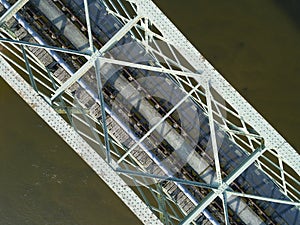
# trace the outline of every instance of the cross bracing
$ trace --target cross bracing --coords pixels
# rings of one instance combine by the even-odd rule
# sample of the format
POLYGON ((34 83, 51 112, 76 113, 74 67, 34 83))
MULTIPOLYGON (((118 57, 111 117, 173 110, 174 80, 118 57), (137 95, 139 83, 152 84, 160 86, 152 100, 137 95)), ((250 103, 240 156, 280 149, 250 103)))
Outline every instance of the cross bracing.
MULTIPOLYGON (((127 183, 124 195, 116 193, 144 223, 149 223, 182 224, 259 223, 282 223, 291 224, 299 218, 299 155, 231 86, 201 55, 150 0, 64 1, 33 0, 29 1, 10 1, 11 5, 1 0, 7 9, 2 10, 1 44, 7 49, 2 53, 2 70, 11 72, 0 74, 35 110, 36 104, 52 115, 54 120, 62 121, 49 106, 59 112, 66 113, 63 117, 83 139, 96 154, 89 158, 79 153, 97 173, 94 156, 101 161, 99 156, 106 160, 109 171, 120 176, 112 179, 124 179, 127 183), (141 208, 132 205, 125 196, 128 192, 135 203, 142 204, 141 208), (23 76, 40 97, 30 90, 19 76, 23 76), (26 99, 20 86, 24 85, 31 100, 26 99), (18 69, 18 75, 13 69, 18 69)), ((65 140, 76 150, 77 140, 65 140)), ((64 137, 60 130, 54 127, 57 133, 64 137)), ((40 113, 44 120, 50 119, 40 113)), ((68 132, 73 133, 68 127, 68 132)))

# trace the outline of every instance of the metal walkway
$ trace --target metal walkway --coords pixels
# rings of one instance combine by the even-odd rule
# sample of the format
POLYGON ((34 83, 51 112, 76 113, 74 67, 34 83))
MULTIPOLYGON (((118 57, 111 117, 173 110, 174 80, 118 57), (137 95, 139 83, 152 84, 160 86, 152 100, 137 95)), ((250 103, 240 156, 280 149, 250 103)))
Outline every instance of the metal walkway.
POLYGON ((150 0, 92 0, 29 0, 10 1, 0 0, 1 6, 0 27, 0 41, 6 51, 0 52, 1 76, 64 141, 69 144, 122 200, 144 224, 296 224, 300 219, 300 177, 300 156, 268 122, 214 69, 150 0))

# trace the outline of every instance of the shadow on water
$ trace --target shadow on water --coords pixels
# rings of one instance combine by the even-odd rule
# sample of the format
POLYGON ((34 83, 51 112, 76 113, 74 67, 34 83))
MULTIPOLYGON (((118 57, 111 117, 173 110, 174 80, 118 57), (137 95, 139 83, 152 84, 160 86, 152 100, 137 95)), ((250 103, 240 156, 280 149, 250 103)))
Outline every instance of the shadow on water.
POLYGON ((290 16, 293 21, 297 26, 300 30, 300 13, 299 15, 300 9, 300 1, 298 0, 274 0, 275 3, 280 6, 280 8, 286 11, 289 16, 290 16))

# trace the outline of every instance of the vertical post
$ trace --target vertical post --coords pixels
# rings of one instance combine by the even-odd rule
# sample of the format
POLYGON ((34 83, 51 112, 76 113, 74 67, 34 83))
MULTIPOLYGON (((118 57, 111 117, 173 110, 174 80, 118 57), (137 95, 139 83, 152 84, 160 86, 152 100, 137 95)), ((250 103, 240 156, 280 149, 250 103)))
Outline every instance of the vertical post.
POLYGON ((217 177, 217 181, 219 185, 222 184, 222 180, 221 173, 219 158, 218 153, 218 148, 216 138, 215 126, 213 114, 212 103, 212 96, 210 90, 211 85, 209 81, 208 82, 206 86, 206 95, 208 111, 209 122, 211 137, 212 146, 214 158, 216 173, 217 177))
POLYGON ((164 195, 161 185, 160 181, 157 185, 158 191, 158 197, 157 201, 158 199, 159 209, 162 211, 159 213, 159 217, 161 221, 165 224, 169 224, 168 216, 166 208, 166 205, 165 200, 166 202, 164 195))
MULTIPOLYGON (((214 119, 213 115, 212 102, 212 96, 210 90, 211 85, 209 81, 207 82, 206 91, 206 95, 208 111, 209 122, 211 137, 214 159, 218 185, 222 185, 223 182, 222 179, 220 164, 218 152, 217 139, 216 141, 217 136, 216 136, 214 119)), ((227 199, 226 192, 219 196, 222 200, 223 205, 224 215, 225 224, 228 225, 229 223, 228 214, 227 199)))
POLYGON ((31 85, 36 92, 38 92, 38 90, 35 82, 34 77, 32 73, 32 71, 27 57, 25 49, 23 45, 21 45, 22 52, 24 59, 26 67, 29 77, 31 85))
POLYGON ((103 85, 102 87, 101 74, 100 70, 101 68, 99 57, 95 61, 95 69, 97 84, 98 95, 101 105, 100 104, 101 109, 101 113, 102 123, 104 134, 105 143, 106 151, 106 159, 109 165, 111 162, 110 148, 108 132, 106 124, 106 116, 104 104, 104 99, 102 91, 103 85))
POLYGON ((88 33, 89 44, 89 48, 91 52, 94 52, 93 41, 92 33, 91 28, 90 20, 89 11, 88 4, 88 0, 84 0, 84 5, 86 20, 87 27, 88 33))
POLYGON ((225 225, 229 225, 230 224, 229 221, 228 211, 227 198, 227 193, 225 192, 223 192, 222 197, 223 206, 224 214, 225 225))

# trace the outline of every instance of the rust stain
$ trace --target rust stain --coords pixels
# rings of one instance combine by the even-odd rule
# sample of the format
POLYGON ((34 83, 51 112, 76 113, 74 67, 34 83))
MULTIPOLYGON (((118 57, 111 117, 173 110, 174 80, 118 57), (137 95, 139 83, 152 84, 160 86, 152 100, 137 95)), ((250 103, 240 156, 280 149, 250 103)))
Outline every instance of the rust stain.
POLYGON ((35 103, 29 103, 30 107, 35 110, 36 109, 38 105, 35 103))

